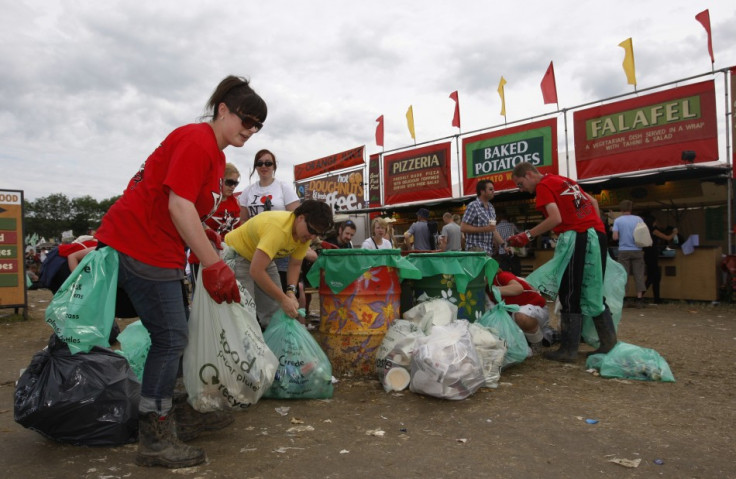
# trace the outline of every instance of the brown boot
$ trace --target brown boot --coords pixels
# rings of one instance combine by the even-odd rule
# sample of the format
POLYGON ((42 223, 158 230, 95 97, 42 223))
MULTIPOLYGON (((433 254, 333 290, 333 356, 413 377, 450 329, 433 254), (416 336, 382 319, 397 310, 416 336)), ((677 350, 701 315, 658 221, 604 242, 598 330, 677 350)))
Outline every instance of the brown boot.
POLYGON ((161 466, 169 468, 178 468, 191 467, 205 462, 206 456, 202 449, 186 445, 179 441, 176 435, 176 424, 172 413, 162 418, 156 412, 139 415, 139 442, 138 451, 135 461, 139 466, 161 466))
POLYGON ((176 432, 179 439, 183 442, 191 441, 206 431, 214 431, 222 429, 234 422, 234 416, 232 412, 228 411, 217 411, 205 413, 201 413, 195 410, 186 400, 186 395, 183 401, 179 398, 175 397, 174 401, 175 405, 174 413, 176 421, 176 432))

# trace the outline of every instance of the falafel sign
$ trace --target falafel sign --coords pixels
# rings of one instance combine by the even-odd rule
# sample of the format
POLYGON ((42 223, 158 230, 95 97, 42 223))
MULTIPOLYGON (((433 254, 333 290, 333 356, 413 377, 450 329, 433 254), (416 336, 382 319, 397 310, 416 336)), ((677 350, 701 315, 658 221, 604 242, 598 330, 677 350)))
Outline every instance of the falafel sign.
POLYGON ((578 178, 582 179, 683 164, 683 152, 688 151, 694 153, 693 162, 705 162, 718 160, 717 124, 714 81, 706 81, 575 112, 574 123, 576 162, 578 178))
POLYGON ((447 142, 384 156, 384 200, 387 205, 423 200, 448 198, 452 196, 452 188, 450 167, 451 143, 447 142))
POLYGON ((305 199, 311 199, 325 202, 329 204, 333 211, 357 209, 363 207, 364 200, 363 169, 355 169, 357 170, 348 171, 302 182, 297 182, 297 192, 299 196, 305 199))
POLYGON ((496 191, 515 189, 516 186, 511 179, 512 170, 520 162, 531 162, 542 174, 558 172, 557 133, 557 119, 550 119, 465 138, 463 140, 463 195, 475 195, 477 182, 483 179, 490 179, 493 183, 496 191))

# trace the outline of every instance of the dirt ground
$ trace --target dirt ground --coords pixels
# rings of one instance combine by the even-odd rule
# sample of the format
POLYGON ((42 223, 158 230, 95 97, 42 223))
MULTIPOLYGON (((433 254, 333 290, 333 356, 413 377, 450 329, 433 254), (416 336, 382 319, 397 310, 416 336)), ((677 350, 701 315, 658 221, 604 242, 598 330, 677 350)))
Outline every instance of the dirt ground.
POLYGON ((137 467, 134 463, 135 445, 105 448, 75 447, 56 443, 18 425, 13 418, 14 383, 35 352, 43 348, 52 330, 43 321, 43 311, 52 295, 46 291, 29 291, 29 321, 0 320, 0 474, 6 478, 91 478, 95 479, 165 477, 220 478, 311 478, 415 477, 438 478, 460 477, 547 478, 601 477, 606 478, 736 478, 734 385, 736 381, 736 306, 676 303, 625 310, 618 336, 624 341, 657 350, 668 362, 677 382, 659 383, 598 378, 585 371, 584 358, 569 366, 534 357, 504 372, 498 389, 483 389, 464 401, 445 401, 408 392, 386 394, 376 379, 340 379, 332 400, 264 400, 237 415, 236 422, 225 430, 198 438, 192 443, 206 449, 209 462, 198 467, 175 470, 137 467), (611 460, 640 461, 637 467, 626 467, 611 460), (289 407, 285 416, 275 409, 289 407))

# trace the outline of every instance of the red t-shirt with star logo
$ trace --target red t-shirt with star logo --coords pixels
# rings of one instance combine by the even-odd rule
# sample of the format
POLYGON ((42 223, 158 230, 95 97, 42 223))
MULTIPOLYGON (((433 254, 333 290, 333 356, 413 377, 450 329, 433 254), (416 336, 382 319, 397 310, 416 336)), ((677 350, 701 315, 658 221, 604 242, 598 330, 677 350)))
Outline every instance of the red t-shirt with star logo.
POLYGON ((536 209, 543 213, 547 217, 545 206, 551 203, 556 203, 560 211, 562 222, 552 230, 558 234, 567 231, 585 232, 591 227, 600 232, 605 232, 605 228, 590 199, 574 180, 554 174, 546 174, 536 186, 536 209))
POLYGON ((220 202, 219 206, 216 212, 205 221, 205 224, 211 229, 215 231, 222 236, 231 231, 236 227, 237 227, 240 221, 240 207, 236 195, 231 195, 220 202))
POLYGON ((173 131, 149 157, 129 183, 123 194, 104 216, 96 235, 100 241, 137 260, 156 267, 183 269, 186 261, 185 244, 175 227, 168 208, 170 190, 193 203, 201 221, 205 221, 216 211, 220 203, 225 164, 225 156, 218 146, 214 132, 208 123, 200 123, 183 126, 173 131))

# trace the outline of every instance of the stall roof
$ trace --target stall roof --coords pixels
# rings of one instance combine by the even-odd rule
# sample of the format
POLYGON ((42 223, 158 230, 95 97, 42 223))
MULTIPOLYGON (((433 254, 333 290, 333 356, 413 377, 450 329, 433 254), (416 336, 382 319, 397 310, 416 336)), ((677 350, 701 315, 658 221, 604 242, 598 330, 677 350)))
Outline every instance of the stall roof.
MULTIPOLYGON (((611 176, 578 180, 579 184, 583 185, 586 191, 596 194, 603 190, 680 180, 687 179, 698 179, 703 181, 726 182, 731 168, 728 164, 719 163, 717 164, 702 164, 684 165, 680 167, 672 167, 655 170, 629 172, 611 176)), ((457 206, 466 204, 475 199, 475 194, 461 197, 430 200, 368 208, 340 211, 341 214, 355 214, 377 212, 383 212, 388 213, 413 211, 420 207, 430 208, 441 205, 450 206, 457 206)), ((530 194, 515 189, 496 192, 495 201, 501 202, 519 200, 530 198, 530 194)))

